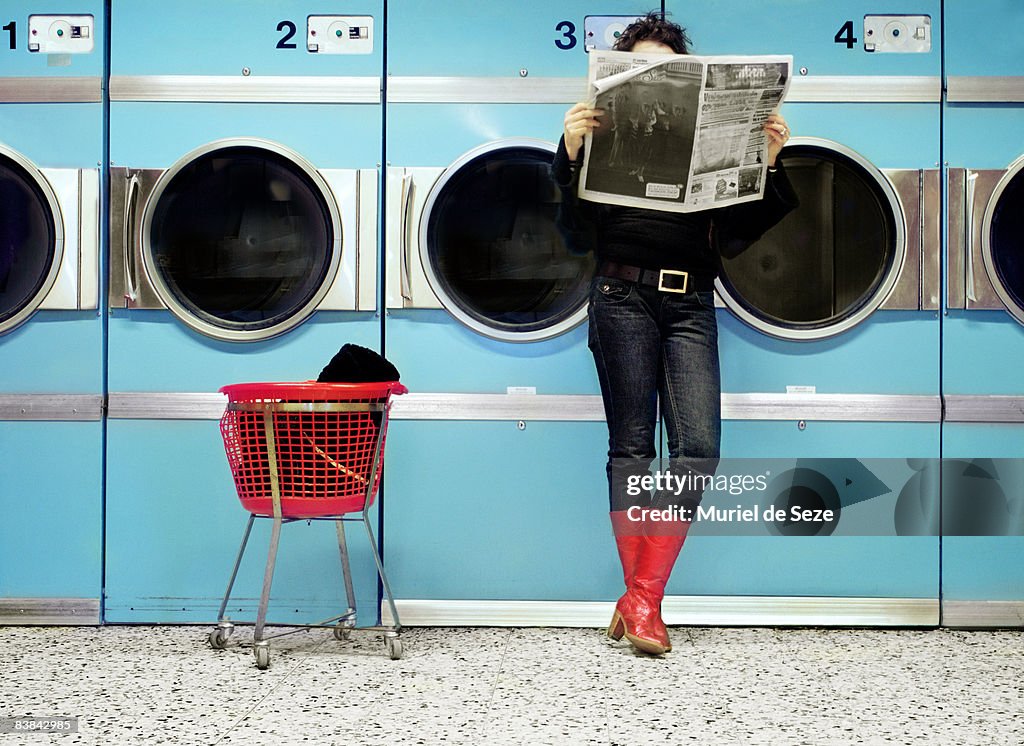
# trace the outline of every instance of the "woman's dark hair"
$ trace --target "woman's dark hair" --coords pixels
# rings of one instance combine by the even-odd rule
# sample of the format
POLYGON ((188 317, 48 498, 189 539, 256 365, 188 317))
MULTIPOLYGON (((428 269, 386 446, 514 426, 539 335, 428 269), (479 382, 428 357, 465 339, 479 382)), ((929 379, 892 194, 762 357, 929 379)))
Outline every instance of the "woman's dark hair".
POLYGON ((628 26, 621 34, 616 41, 613 48, 620 51, 630 51, 636 43, 646 40, 665 44, 678 54, 689 54, 689 47, 692 43, 683 27, 673 22, 666 20, 660 11, 651 11, 645 16, 639 18, 628 26))

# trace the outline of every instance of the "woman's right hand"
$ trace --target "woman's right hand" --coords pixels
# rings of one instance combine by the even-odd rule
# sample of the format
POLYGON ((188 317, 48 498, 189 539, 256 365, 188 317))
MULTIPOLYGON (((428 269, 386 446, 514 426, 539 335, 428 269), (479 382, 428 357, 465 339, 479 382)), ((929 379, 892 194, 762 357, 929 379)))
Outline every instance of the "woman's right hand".
POLYGON ((564 120, 564 140, 567 153, 570 161, 575 161, 583 144, 585 135, 589 133, 595 128, 601 126, 597 118, 604 114, 604 110, 591 108, 589 104, 580 102, 574 105, 566 114, 564 120))

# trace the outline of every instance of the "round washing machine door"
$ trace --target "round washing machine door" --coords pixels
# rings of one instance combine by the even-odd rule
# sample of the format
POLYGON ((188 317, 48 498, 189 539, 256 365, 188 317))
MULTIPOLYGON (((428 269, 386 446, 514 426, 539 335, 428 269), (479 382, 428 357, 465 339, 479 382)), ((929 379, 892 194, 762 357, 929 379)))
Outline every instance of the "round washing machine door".
POLYGON ((899 199, 887 177, 858 153, 835 142, 813 138, 794 138, 779 155, 801 204, 740 256, 724 260, 717 290, 725 303, 738 317, 760 332, 783 339, 808 340, 827 338, 852 328, 880 307, 895 285, 907 252, 904 215, 899 199))
POLYGON ((141 229, 142 253, 147 275, 164 304, 188 326, 208 336, 228 341, 255 341, 273 337, 291 329, 310 316, 327 293, 339 265, 342 236, 339 213, 329 187, 315 168, 297 153, 277 143, 257 139, 241 138, 216 141, 192 151, 163 173, 145 205, 141 229))
POLYGON ((555 223, 561 196, 549 172, 556 146, 536 139, 507 139, 484 144, 459 157, 436 181, 426 199, 420 225, 419 245, 421 261, 430 286, 440 301, 457 320, 480 334, 503 341, 530 342, 554 337, 580 324, 586 316, 586 304, 595 263, 592 255, 571 252, 555 223))
POLYGON ((42 173, 26 157, 0 145, 0 334, 11 331, 28 319, 41 304, 53 286, 60 268, 64 245, 63 222, 56 194, 42 173))
POLYGON ((987 272, 997 294, 1008 310, 1019 322, 1024 323, 1024 156, 1012 164, 997 184, 987 206, 982 225, 982 253, 987 272))

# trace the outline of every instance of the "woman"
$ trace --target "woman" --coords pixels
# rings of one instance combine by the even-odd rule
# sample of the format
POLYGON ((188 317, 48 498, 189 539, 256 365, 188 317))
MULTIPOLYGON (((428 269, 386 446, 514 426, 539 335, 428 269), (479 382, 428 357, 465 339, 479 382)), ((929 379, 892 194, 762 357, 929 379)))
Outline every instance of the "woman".
MULTIPOLYGON (((735 256, 798 204, 777 156, 790 135, 785 118, 775 113, 766 120, 768 176, 763 200, 688 214, 592 203, 577 198, 578 169, 585 135, 602 126, 602 112, 580 102, 565 114, 563 135, 551 169, 564 197, 559 221, 571 240, 595 251, 598 264, 589 302, 589 346, 594 354, 609 431, 608 472, 611 518, 627 591, 618 601, 607 635, 619 640, 623 635, 640 651, 657 655, 672 649, 660 611, 665 586, 684 540, 700 490, 677 496, 676 510, 684 519, 669 523, 638 520, 637 497, 628 497, 630 478, 646 474, 654 457, 658 398, 665 419, 671 463, 704 464, 695 471, 713 472, 720 452, 720 380, 713 284, 720 266, 720 255, 735 256)), ((686 54, 690 43, 683 29, 654 12, 627 27, 614 47, 622 51, 686 54)), ((654 505, 664 507, 665 493, 655 494, 654 505)))

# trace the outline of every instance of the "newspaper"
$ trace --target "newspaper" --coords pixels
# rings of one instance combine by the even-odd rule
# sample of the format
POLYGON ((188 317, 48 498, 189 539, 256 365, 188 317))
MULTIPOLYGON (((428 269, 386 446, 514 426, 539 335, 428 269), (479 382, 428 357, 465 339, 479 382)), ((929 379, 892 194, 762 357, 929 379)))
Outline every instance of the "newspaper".
POLYGON ((792 67, 792 56, 736 56, 648 55, 611 51, 591 52, 588 79, 594 107, 604 110, 600 126, 585 138, 585 157, 580 179, 579 197, 594 201, 678 212, 688 212, 761 199, 766 178, 767 138, 762 127, 767 117, 778 110, 788 90, 792 67))

